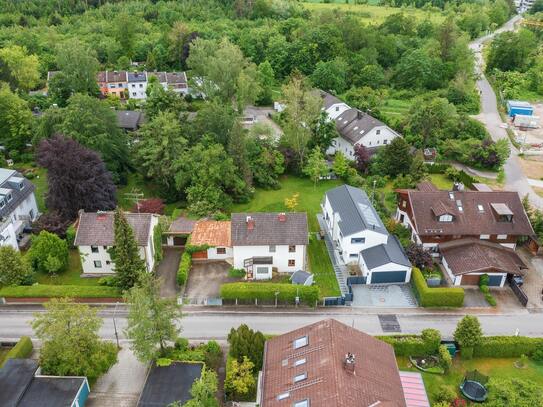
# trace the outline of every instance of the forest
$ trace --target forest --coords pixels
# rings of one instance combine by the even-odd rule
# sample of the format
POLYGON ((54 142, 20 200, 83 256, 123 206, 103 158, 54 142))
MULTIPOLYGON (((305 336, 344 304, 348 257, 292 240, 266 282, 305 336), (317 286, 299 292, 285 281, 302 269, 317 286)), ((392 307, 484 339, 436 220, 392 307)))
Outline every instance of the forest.
MULTIPOLYGON (((321 102, 312 89, 318 88, 336 94, 350 104, 380 119, 405 136, 405 145, 395 147, 398 155, 412 148, 437 147, 442 157, 482 168, 498 169, 508 154, 508 146, 492 141, 481 124, 468 116, 479 111, 478 95, 474 87, 473 56, 467 45, 470 39, 504 23, 513 13, 512 4, 505 1, 391 4, 395 6, 423 8, 436 19, 412 19, 399 8, 387 6, 388 14, 381 24, 362 23, 357 14, 340 8, 308 10, 304 3, 292 0, 66 1, 23 0, 19 2, 1 1, 0 6, 0 143, 14 162, 31 162, 45 140, 58 135, 75 140, 84 147, 98 153, 117 187, 126 184, 131 174, 140 174, 167 202, 182 201, 197 215, 210 214, 251 198, 255 188, 278 188, 281 174, 307 175, 315 172, 304 167, 319 161, 337 132, 320 114, 321 102), (187 71, 191 87, 206 99, 190 96, 183 99, 151 82, 146 102, 100 97, 96 81, 97 70, 187 71), (286 103, 287 110, 272 117, 285 133, 276 141, 269 127, 258 125, 248 131, 239 124, 246 105, 270 106, 276 99, 286 103), (148 120, 138 132, 129 135, 116 126, 114 109, 143 110, 148 120), (401 102, 404 110, 395 113, 386 107, 401 102), (47 83, 48 71, 61 72, 47 83)), ((364 176, 397 177, 411 185, 423 175, 411 168, 411 162, 396 167, 392 148, 368 159, 362 150, 353 169, 345 173, 350 182, 363 183, 364 176)))

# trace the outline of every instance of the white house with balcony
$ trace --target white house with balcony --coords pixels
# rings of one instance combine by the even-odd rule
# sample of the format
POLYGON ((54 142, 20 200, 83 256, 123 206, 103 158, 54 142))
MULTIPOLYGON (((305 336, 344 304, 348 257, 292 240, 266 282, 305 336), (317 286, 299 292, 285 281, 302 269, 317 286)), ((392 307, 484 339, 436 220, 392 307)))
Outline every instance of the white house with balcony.
MULTIPOLYGON (((115 243, 114 228, 114 212, 85 212, 81 211, 77 222, 76 233, 74 244, 79 250, 84 275, 110 275, 115 273, 115 266, 110 255, 110 250, 115 243)), ((140 258, 144 260, 148 272, 153 271, 155 264, 155 252, 153 238, 153 232, 159 221, 159 216, 152 214, 125 213, 126 218, 134 233, 140 258)))
POLYGON ((359 266, 367 284, 386 283, 402 283, 410 281, 411 265, 396 237, 389 234, 367 195, 363 190, 347 185, 343 185, 327 191, 321 205, 323 217, 327 233, 341 262, 345 264, 354 264, 359 266))
POLYGON ((14 170, 0 168, 0 246, 9 245, 18 250, 19 245, 24 229, 30 226, 32 222, 36 220, 39 215, 37 204, 34 192, 35 186, 21 174, 14 170))

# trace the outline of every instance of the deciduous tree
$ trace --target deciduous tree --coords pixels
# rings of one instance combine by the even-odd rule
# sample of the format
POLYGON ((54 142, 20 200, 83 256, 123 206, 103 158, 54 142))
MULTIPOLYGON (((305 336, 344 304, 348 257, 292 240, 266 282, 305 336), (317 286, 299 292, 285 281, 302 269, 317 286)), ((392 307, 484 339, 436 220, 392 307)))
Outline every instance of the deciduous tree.
POLYGON ((56 235, 43 230, 37 235, 32 236, 32 240, 31 247, 28 253, 29 260, 32 267, 36 272, 55 274, 64 271, 68 264, 68 247, 67 242, 56 235))
POLYGON ((62 73, 65 80, 66 87, 70 90, 71 94, 80 93, 91 95, 98 95, 99 91, 96 79, 96 74, 99 67, 99 63, 95 55, 95 51, 85 44, 76 39, 71 39, 57 46, 56 62, 59 69, 62 73))
POLYGON ((304 174, 308 176, 314 183, 315 187, 320 178, 328 174, 329 170, 327 163, 320 150, 318 147, 315 147, 308 158, 304 168, 303 169, 304 174))
POLYGON ((428 250, 424 249, 423 246, 412 243, 406 250, 406 254, 411 263, 416 267, 422 270, 425 269, 432 269, 433 265, 433 260, 431 255, 428 250))
POLYGON ((49 210, 58 211, 63 219, 74 220, 80 209, 92 212, 100 210, 110 210, 114 208, 116 203, 115 190, 111 175, 107 170, 104 163, 96 153, 82 146, 74 140, 64 138, 59 135, 50 139, 42 140, 38 148, 37 159, 38 164, 48 170, 48 193, 46 197, 46 203, 49 210))
POLYGON ((366 147, 359 143, 354 146, 354 151, 356 167, 358 171, 364 174, 368 172, 371 157, 366 147))
POLYGON ((13 89, 19 89, 23 91, 27 91, 37 86, 40 78, 39 69, 39 61, 37 55, 29 55, 25 47, 14 45, 0 49, 0 79, 10 84, 13 89))
POLYGON ((253 391, 256 384, 253 372, 254 364, 247 356, 243 356, 241 364, 237 359, 231 359, 229 368, 227 370, 225 381, 225 392, 228 398, 235 400, 242 399, 247 395, 253 391))
POLYGON ((412 163, 413 158, 410 152, 410 148, 406 141, 401 137, 396 137, 379 153, 379 157, 382 171, 387 175, 393 176, 397 176, 401 174, 408 174, 412 163))
POLYGON ((27 261, 22 257, 21 253, 10 246, 0 246, 0 284, 5 286, 12 285, 19 285, 31 283, 33 279, 32 271, 27 261))
POLYGON ((479 321, 476 316, 465 315, 458 323, 453 335, 455 340, 459 343, 462 357, 467 359, 471 359, 473 354, 473 348, 481 342, 483 334, 479 321))
POLYGON ((194 382, 190 392, 192 399, 185 403, 182 407, 218 407, 219 404, 216 398, 216 394, 218 386, 218 381, 216 373, 209 369, 205 368, 202 372, 201 377, 194 382))
MULTIPOLYGON (((26 144, 31 141, 31 137, 32 115, 27 103, 16 94, 12 92, 7 84, 0 83, 0 145, 3 145, 10 154, 15 154, 20 153, 26 148, 26 144)), ((16 159, 19 157, 12 157, 16 159)))
POLYGON ((36 314, 32 326, 38 338, 42 344, 40 351, 40 366, 44 374, 48 375, 71 376, 85 376, 90 380, 94 380, 109 369, 117 361, 115 345, 108 341, 102 341, 98 333, 103 321, 97 314, 99 308, 92 308, 87 305, 70 302, 70 299, 64 298, 62 299, 54 299, 44 304, 46 312, 36 314))

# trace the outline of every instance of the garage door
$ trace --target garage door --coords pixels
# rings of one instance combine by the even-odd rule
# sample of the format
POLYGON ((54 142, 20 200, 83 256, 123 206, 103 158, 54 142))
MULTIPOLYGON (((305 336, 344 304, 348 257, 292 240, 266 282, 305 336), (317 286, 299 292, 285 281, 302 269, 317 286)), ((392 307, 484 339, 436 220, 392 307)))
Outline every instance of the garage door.
POLYGON ((192 256, 193 259, 206 259, 208 258, 207 254, 207 250, 203 250, 205 251, 201 251, 193 253, 192 256))
POLYGON ((174 235, 173 242, 174 246, 184 246, 186 242, 187 237, 175 236, 174 235))
POLYGON ((371 284, 386 283, 401 283, 405 282, 406 276, 407 271, 390 271, 388 272, 376 272, 372 273, 371 284))
POLYGON ((462 276, 461 285, 479 285, 480 275, 472 275, 466 274, 462 276))

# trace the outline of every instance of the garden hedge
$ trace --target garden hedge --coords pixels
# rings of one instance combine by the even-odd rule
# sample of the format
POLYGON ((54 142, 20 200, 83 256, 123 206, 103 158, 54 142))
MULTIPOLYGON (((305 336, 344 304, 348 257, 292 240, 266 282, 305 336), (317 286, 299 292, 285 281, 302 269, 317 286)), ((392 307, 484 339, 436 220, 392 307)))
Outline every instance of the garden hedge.
POLYGON ((486 337, 483 337, 481 343, 473 348, 473 357, 505 358, 511 357, 519 357, 522 355, 531 356, 538 346, 543 346, 543 338, 535 338, 520 336, 490 336, 486 337))
POLYGON ((432 288, 428 287, 423 275, 421 271, 417 268, 412 268, 412 279, 415 295, 421 307, 462 307, 464 300, 464 289, 460 287, 446 288, 432 288))
POLYGON ((0 289, 0 297, 23 298, 55 298, 60 297, 83 298, 118 298, 122 297, 121 291, 117 287, 97 286, 58 285, 37 284, 30 286, 10 286, 0 289))
POLYGON ((396 356, 423 356, 437 354, 440 345, 441 335, 439 331, 432 329, 425 329, 422 335, 401 335, 379 336, 375 337, 393 346, 396 356))
POLYGON ((320 298, 320 289, 316 286, 302 286, 289 284, 273 283, 241 282, 239 283, 228 283, 221 286, 220 294, 223 299, 232 300, 248 300, 275 301, 275 292, 279 292, 277 298, 279 302, 284 303, 288 303, 295 304, 295 298, 298 294, 301 302, 313 307, 320 298))
POLYGON ((177 275, 177 282, 179 286, 181 286, 185 284, 188 278, 189 272, 191 268, 192 264, 192 257, 190 253, 186 251, 182 254, 177 275))
POLYGON ((0 367, 1 367, 10 359, 28 358, 31 354, 33 349, 33 345, 30 338, 28 336, 24 336, 20 338, 20 339, 14 347, 8 351, 5 358, 3 363, 0 367))

